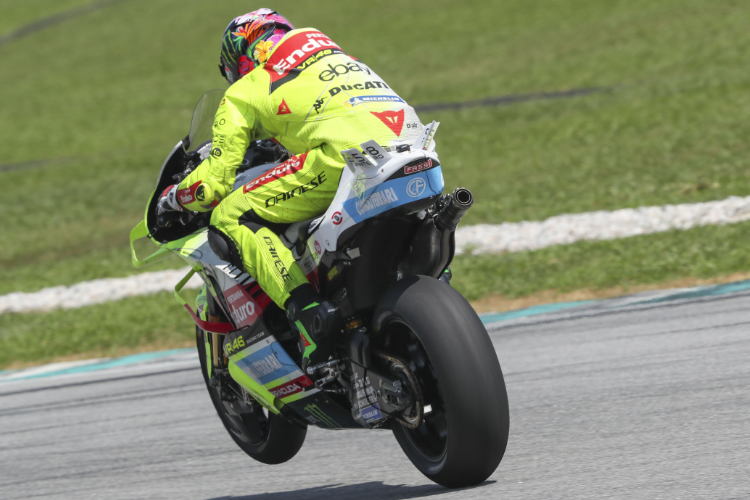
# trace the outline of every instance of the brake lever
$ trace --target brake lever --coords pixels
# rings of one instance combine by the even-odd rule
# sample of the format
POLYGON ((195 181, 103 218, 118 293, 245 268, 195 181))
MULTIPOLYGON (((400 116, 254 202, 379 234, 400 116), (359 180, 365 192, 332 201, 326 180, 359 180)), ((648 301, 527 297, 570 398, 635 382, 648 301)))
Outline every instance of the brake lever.
POLYGON ((168 211, 170 212, 165 212, 158 216, 157 215, 156 222, 157 226, 163 228, 169 228, 173 226, 175 222, 179 222, 183 226, 188 224, 192 219, 194 215, 192 212, 186 211, 181 212, 175 211, 168 211))

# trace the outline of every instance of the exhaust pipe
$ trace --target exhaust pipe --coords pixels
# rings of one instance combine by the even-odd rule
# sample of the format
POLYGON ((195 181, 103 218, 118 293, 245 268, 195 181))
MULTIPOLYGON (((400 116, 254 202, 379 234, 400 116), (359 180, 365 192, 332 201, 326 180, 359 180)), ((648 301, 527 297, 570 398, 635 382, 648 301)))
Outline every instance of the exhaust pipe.
POLYGON ((458 188, 450 195, 443 195, 437 205, 443 205, 436 216, 427 218, 416 232, 408 253, 400 268, 404 275, 420 274, 439 278, 452 260, 455 252, 455 229, 461 219, 472 205, 474 200, 471 192, 465 188, 458 188))
POLYGON ((456 227, 464 215, 473 204, 474 199, 472 194, 467 188, 456 188, 452 194, 448 203, 444 206, 435 219, 436 225, 441 229, 451 231, 455 231, 456 227))

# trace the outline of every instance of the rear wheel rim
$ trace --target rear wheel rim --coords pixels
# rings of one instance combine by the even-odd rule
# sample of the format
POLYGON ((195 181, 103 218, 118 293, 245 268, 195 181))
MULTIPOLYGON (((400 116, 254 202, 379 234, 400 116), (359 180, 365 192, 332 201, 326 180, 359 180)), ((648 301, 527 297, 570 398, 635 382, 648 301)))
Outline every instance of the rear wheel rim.
POLYGON ((400 432, 410 444, 412 449, 416 452, 425 460, 433 464, 443 463, 447 453, 447 442, 448 420, 435 371, 420 340, 412 328, 404 322, 399 320, 394 320, 388 326, 386 340, 386 352, 402 359, 413 373, 422 392, 425 408, 429 407, 431 411, 424 414, 418 427, 411 429, 401 426, 400 432))

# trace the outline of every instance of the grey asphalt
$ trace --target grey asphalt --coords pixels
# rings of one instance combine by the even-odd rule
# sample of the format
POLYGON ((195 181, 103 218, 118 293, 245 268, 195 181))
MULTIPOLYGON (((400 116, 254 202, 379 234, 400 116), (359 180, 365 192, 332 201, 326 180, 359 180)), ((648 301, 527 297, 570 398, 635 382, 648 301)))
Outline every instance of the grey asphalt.
POLYGON ((490 332, 505 373, 511 408, 511 434, 505 458, 488 482, 472 489, 449 491, 431 483, 412 467, 388 431, 324 431, 311 428, 303 450, 291 461, 281 466, 265 466, 248 459, 229 439, 211 405, 193 355, 121 369, 0 384, 0 499, 38 498, 209 499, 403 499, 429 497, 459 499, 484 498, 521 499, 749 499, 750 490, 750 293, 737 294, 604 310, 590 310, 538 316, 491 326, 490 332))

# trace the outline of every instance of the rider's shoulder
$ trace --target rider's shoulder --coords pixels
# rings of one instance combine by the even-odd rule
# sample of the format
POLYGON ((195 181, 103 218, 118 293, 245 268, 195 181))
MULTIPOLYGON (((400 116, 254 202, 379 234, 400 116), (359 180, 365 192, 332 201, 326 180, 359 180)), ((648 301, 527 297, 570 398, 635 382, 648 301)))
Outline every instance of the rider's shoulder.
POLYGON ((284 36, 274 48, 269 56, 270 57, 272 56, 274 51, 279 47, 292 40, 305 43, 305 41, 319 39, 330 40, 330 38, 316 28, 308 27, 306 28, 295 29, 286 33, 284 36))

